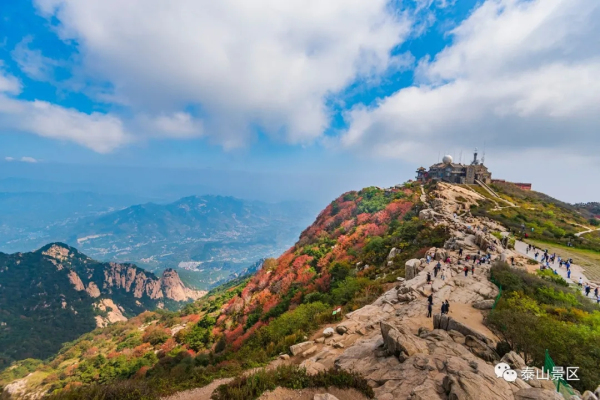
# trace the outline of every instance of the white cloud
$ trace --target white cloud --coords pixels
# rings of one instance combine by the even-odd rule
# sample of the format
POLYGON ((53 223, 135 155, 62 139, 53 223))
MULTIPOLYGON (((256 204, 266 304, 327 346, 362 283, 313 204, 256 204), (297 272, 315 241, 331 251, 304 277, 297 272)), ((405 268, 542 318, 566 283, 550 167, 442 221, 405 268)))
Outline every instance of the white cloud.
MULTIPOLYGON (((4 131, 19 131, 55 139, 72 141, 101 153, 108 152, 131 140, 120 119, 114 116, 95 112, 88 114, 72 109, 66 108, 43 101, 36 100, 32 101, 21 100, 10 96, 10 94, 17 94, 20 87, 18 80, 11 76, 4 74, 0 71, 0 129, 4 131)), ((32 158, 24 156, 21 161, 31 162, 32 158)))
POLYGON ((138 121, 139 127, 151 135, 160 137, 161 136, 180 138, 202 137, 203 131, 202 121, 196 119, 188 113, 180 112, 176 112, 169 115, 163 114, 155 117, 151 117, 146 115, 142 115, 138 117, 138 121))
POLYGON ((351 128, 339 139, 342 147, 421 162, 428 156, 447 149, 471 148, 485 141, 497 156, 535 150, 547 150, 558 155, 571 154, 592 155, 599 151, 600 103, 600 25, 596 24, 600 16, 600 2, 581 0, 487 0, 453 31, 453 42, 431 61, 423 59, 417 72, 419 84, 399 91, 379 102, 372 108, 357 107, 346 114, 351 128))
POLYGON ((32 157, 26 156, 22 157, 21 157, 20 161, 22 162, 31 163, 37 163, 38 161, 38 160, 32 157))
POLYGON ((320 136, 329 123, 330 116, 325 104, 328 98, 360 77, 371 77, 387 70, 390 63, 390 51, 409 34, 411 23, 406 15, 393 9, 387 0, 350 1, 342 0, 296 0, 280 1, 272 0, 240 1, 183 0, 166 2, 159 0, 91 0, 84 2, 73 0, 35 0, 38 10, 47 17, 55 17, 61 24, 56 28, 64 40, 77 42, 86 76, 109 83, 113 93, 102 92, 102 98, 119 99, 136 113, 144 115, 167 115, 170 120, 159 117, 155 122, 176 136, 200 132, 188 127, 186 121, 171 119, 190 105, 201 108, 204 134, 227 147, 244 145, 255 126, 292 143, 306 142, 320 136))
POLYGON ((36 80, 45 81, 49 81, 53 80, 54 68, 61 66, 60 62, 44 56, 40 50, 36 49, 30 49, 29 46, 33 39, 31 36, 27 36, 22 41, 17 44, 15 48, 11 53, 13 60, 18 64, 21 71, 31 78, 36 80))
POLYGON ((6 158, 5 156, 5 161, 10 162, 16 160, 12 157, 7 156, 6 158))

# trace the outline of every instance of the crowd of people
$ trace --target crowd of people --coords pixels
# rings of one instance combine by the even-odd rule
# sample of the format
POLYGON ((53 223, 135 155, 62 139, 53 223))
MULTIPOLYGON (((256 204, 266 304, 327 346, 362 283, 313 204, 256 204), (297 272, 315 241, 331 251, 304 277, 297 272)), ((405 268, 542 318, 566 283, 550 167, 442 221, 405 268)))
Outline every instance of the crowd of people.
MULTIPOLYGON (((555 253, 551 254, 547 249, 543 250, 539 249, 529 243, 526 248, 526 254, 532 252, 535 260, 540 262, 540 270, 550 269, 557 275, 559 274, 556 265, 558 262, 558 268, 562 268, 565 267, 567 272, 567 279, 571 279, 571 267, 573 263, 573 258, 564 259, 555 253)), ((588 283, 584 283, 582 276, 579 276, 577 283, 580 288, 584 291, 586 297, 589 297, 590 293, 592 293, 592 286, 588 283)), ((600 305, 600 288, 596 286, 593 291, 593 297, 600 305)))
MULTIPOLYGON (((491 253, 482 254, 481 250, 477 250, 477 254, 470 254, 464 255, 463 249, 461 247, 458 252, 458 260, 456 260, 457 265, 461 265, 466 278, 469 276, 469 271, 473 276, 475 273, 476 266, 480 266, 483 264, 491 264, 492 259, 491 253)), ((452 257, 448 256, 443 260, 438 260, 434 266, 433 273, 427 271, 427 284, 433 285, 434 280, 438 278, 438 274, 441 280, 445 281, 449 273, 449 267, 452 263, 452 257)), ((427 317, 431 319, 433 311, 433 295, 428 296, 428 306, 427 317)), ((450 305, 447 299, 441 303, 441 314, 448 314, 450 305)), ((426 263, 429 264, 434 261, 434 255, 430 254, 426 254, 426 263)))

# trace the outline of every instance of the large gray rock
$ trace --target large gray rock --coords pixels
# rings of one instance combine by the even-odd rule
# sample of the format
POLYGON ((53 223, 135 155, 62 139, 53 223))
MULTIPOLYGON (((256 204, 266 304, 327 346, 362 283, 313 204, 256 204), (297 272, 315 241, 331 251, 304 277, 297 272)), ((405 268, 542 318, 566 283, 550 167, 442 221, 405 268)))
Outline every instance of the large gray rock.
POLYGON ((515 393, 514 398, 516 400, 564 400, 563 396, 555 391, 545 389, 535 388, 530 388, 526 389, 522 389, 515 393))
POLYGON ((328 393, 324 394, 316 394, 313 398, 313 400, 338 400, 338 398, 328 393))
POLYGON ((329 327, 325 329, 324 328, 323 335, 324 337, 328 338, 334 335, 335 332, 333 328, 329 327))
POLYGON ((421 264, 420 260, 416 259, 410 259, 412 260, 408 260, 405 264, 405 278, 407 281, 412 279, 419 273, 419 269, 421 264))
POLYGON ((596 396, 597 397, 600 399, 600 385, 595 389, 594 393, 596 396))
POLYGON ((490 300, 485 300, 477 301, 472 304, 473 307, 477 309, 484 310, 492 309, 493 306, 495 301, 494 299, 488 299, 490 300))
POLYGON ((511 369, 520 370, 522 370, 526 365, 525 361, 523 359, 520 355, 513 351, 510 351, 503 356, 500 361, 509 365, 510 365, 511 369))
POLYGON ((388 354, 397 357, 401 362, 413 355, 419 353, 423 353, 428 354, 428 348, 425 341, 409 332, 409 331, 402 326, 398 326, 396 327, 382 321, 380 324, 381 331, 385 347, 388 354))
POLYGON ((394 249, 393 247, 388 255, 387 259, 388 261, 393 260, 393 258, 397 255, 401 253, 401 250, 398 249, 394 247, 394 249))
POLYGON ((309 348, 314 345, 314 341, 308 341, 300 343, 290 346, 290 351, 294 356, 303 352, 309 348))
POLYGON ((585 391, 582 396, 582 400, 598 400, 598 398, 595 394, 588 390, 589 391, 585 391))
POLYGON ((484 342, 468 334, 465 338, 465 344, 473 354, 482 359, 486 361, 493 362, 497 361, 500 358, 497 353, 484 342))
POLYGON ((449 315, 435 314, 433 320, 434 329, 442 329, 448 331, 453 330, 457 331, 461 333, 465 336, 469 335, 474 337, 487 344, 487 345, 491 345, 492 341, 484 335, 478 332, 455 320, 451 317, 449 315))

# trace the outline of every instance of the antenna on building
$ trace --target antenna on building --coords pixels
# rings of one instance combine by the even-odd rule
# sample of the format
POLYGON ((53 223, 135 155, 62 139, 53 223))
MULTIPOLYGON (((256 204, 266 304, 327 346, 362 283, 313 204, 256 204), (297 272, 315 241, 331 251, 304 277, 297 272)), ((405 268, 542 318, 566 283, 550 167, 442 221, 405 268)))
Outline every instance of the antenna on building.
POLYGON ((462 150, 460 150, 459 157, 459 164, 462 164, 462 150))
POLYGON ((484 164, 485 160, 485 142, 484 140, 483 151, 481 162, 481 164, 484 164))

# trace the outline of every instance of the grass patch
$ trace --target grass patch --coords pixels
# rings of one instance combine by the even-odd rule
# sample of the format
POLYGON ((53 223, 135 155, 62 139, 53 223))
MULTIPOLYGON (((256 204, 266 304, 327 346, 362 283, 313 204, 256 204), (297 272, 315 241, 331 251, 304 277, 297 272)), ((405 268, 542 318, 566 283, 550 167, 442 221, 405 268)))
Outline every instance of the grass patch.
POLYGON ((585 249, 581 249, 535 240, 529 239, 525 241, 539 248, 546 249, 551 253, 555 253, 559 255, 564 259, 573 258, 574 263, 584 267, 586 277, 593 281, 600 282, 600 252, 585 249))
POLYGON ((138 380, 115 381, 109 385, 98 385, 82 386, 44 397, 49 400, 78 400, 82 399, 91 400, 158 400, 160 398, 156 391, 151 388, 146 381, 138 380))
POLYGON ((362 393, 369 398, 374 398, 374 392, 365 379, 355 373, 332 369, 313 375, 308 375, 305 369, 297 366, 281 366, 273 370, 262 370, 252 375, 239 377, 228 384, 220 386, 215 392, 212 397, 213 400, 249 400, 256 399, 265 391, 273 390, 278 387, 283 387, 295 390, 309 388, 319 388, 336 387, 342 389, 355 389, 362 393))

